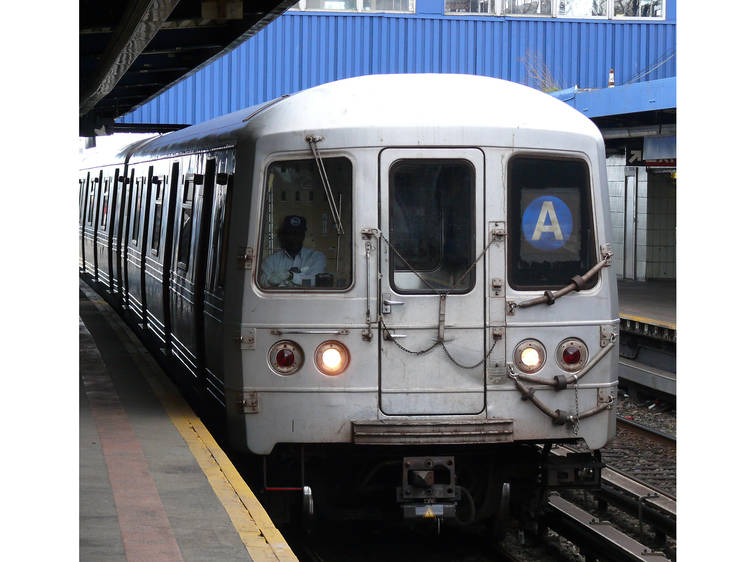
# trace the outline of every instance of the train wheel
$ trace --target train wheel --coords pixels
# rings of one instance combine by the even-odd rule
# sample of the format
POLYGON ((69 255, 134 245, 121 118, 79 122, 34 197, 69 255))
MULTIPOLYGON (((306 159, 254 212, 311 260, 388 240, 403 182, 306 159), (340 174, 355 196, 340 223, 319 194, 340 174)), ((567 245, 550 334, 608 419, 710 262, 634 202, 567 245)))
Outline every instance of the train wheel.
POLYGON ((304 486, 302 491, 301 514, 300 522, 303 533, 309 536, 310 535, 314 534, 316 520, 313 496, 311 486, 304 486))
POLYGON ((492 521, 492 536, 498 540, 502 540, 509 526, 511 520, 510 509, 510 505, 511 487, 509 482, 504 482, 501 487, 500 500, 495 514, 492 521))

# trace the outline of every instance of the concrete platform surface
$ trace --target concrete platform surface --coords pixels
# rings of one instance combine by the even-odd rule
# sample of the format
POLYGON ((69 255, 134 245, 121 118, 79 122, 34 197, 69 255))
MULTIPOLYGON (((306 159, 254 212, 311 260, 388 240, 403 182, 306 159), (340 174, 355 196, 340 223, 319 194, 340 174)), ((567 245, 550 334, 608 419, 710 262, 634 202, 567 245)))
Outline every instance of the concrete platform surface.
POLYGON ((80 285, 80 385, 79 558, 86 561, 245 561, 298 560, 245 482, 170 381, 123 322, 105 302, 85 284, 80 285))
POLYGON ((641 322, 676 329, 676 281, 646 281, 618 280, 619 309, 621 318, 627 318, 641 322))

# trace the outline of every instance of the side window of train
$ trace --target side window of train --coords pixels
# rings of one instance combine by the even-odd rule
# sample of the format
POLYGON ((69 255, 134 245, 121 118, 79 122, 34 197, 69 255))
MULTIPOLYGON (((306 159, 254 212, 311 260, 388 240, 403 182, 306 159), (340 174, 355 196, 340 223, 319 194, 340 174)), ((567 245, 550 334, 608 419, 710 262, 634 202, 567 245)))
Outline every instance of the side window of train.
POLYGON ((213 221, 211 233, 211 248, 213 249, 211 269, 211 278, 209 286, 214 289, 218 289, 224 286, 225 268, 230 215, 233 174, 218 172, 216 176, 215 184, 213 221))
MULTIPOLYGON (((596 263, 595 241, 590 194, 589 167, 585 161, 577 159, 566 159, 531 156, 516 156, 510 159, 508 167, 508 204, 509 236, 508 271, 509 283, 512 288, 523 290, 556 289, 567 285, 573 276, 583 274, 596 263)), ((595 276, 586 287, 591 288, 597 281, 595 276)))
POLYGON ((459 159, 403 159, 394 163, 389 172, 389 239, 394 249, 390 263, 391 285, 401 293, 432 293, 436 289, 466 293, 475 286, 475 270, 465 275, 474 259, 475 235, 475 187, 476 173, 470 161, 459 159))
POLYGON ((326 194, 314 159, 276 161, 270 164, 266 171, 265 199, 263 210, 263 224, 259 265, 256 278, 260 288, 267 290, 344 290, 351 286, 352 280, 352 197, 353 168, 350 161, 343 157, 322 158, 331 192, 326 194))
POLYGON ((193 224, 192 225, 195 178, 195 174, 191 174, 186 175, 181 202, 180 229, 177 256, 178 267, 187 270, 189 266, 193 224))
POLYGON ((158 255, 160 250, 163 204, 164 190, 168 180, 167 175, 160 177, 154 176, 152 180, 154 193, 154 217, 151 235, 151 249, 153 255, 158 255))
POLYGON ((109 206, 110 187, 111 183, 111 178, 105 178, 103 188, 101 199, 102 205, 100 216, 100 227, 103 228, 107 226, 107 218, 109 206))

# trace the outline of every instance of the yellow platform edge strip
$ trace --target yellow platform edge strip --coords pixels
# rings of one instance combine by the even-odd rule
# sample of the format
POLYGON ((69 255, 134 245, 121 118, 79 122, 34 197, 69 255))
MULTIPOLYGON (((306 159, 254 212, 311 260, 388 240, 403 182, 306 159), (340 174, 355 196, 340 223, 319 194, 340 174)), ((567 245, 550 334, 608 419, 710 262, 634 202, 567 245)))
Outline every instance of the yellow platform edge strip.
POLYGON ((647 324, 670 329, 676 330, 676 324, 647 317, 639 316, 631 314, 620 313, 619 315, 620 319, 629 320, 647 324))
POLYGON ((202 422, 180 395, 178 391, 162 372, 160 367, 132 332, 104 301, 88 298, 105 316, 120 340, 134 359, 139 369, 161 402, 174 425, 184 439, 230 518, 253 562, 290 562, 298 560, 280 532, 275 526, 262 505, 202 422))

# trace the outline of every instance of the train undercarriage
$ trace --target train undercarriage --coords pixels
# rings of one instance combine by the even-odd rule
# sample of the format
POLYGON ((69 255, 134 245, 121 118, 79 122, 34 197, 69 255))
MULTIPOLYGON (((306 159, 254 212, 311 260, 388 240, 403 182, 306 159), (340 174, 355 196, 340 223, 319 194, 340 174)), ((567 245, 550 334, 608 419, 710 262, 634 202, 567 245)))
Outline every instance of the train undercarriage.
POLYGON ((260 497, 273 520, 282 523, 298 523, 309 529, 321 522, 349 520, 433 522, 438 532, 443 525, 482 526, 493 536, 501 536, 511 517, 535 533, 549 491, 564 488, 598 489, 603 465, 598 451, 581 453, 562 458, 549 454, 551 444, 513 443, 500 445, 446 446, 395 446, 365 447, 353 445, 278 445, 271 455, 256 458, 254 489, 261 490, 260 497))

